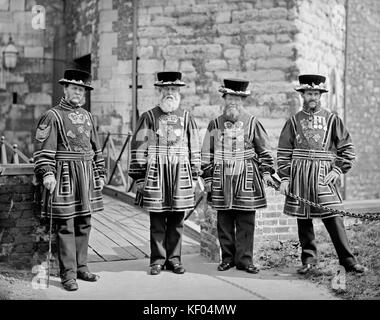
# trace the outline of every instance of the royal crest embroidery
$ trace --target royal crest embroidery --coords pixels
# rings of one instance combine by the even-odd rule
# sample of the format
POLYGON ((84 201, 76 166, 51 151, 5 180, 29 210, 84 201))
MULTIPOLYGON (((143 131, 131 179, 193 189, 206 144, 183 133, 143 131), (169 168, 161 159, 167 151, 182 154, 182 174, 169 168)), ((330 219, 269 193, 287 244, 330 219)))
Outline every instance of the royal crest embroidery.
POLYGON ((158 135, 161 141, 168 146, 172 146, 179 143, 181 139, 183 131, 183 125, 181 122, 179 117, 175 115, 164 115, 159 118, 159 127, 157 131, 156 132, 158 135))
POLYGON ((51 130, 51 126, 43 125, 41 125, 37 128, 36 133, 36 140, 40 141, 41 142, 45 141, 49 136, 51 130))
POLYGON ((68 117, 73 124, 84 124, 87 119, 86 118, 83 114, 70 113, 69 115, 68 113, 68 117))

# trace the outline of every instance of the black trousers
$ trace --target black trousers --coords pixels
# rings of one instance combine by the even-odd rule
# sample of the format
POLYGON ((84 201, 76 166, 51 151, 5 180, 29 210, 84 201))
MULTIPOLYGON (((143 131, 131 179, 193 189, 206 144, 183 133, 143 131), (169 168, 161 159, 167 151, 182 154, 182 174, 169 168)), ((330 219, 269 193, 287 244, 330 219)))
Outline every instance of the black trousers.
POLYGON ((55 219, 55 223, 57 228, 58 257, 60 270, 60 275, 62 282, 66 282, 68 280, 77 278, 77 272, 85 272, 89 271, 87 265, 87 256, 89 237, 91 226, 91 219, 90 215, 85 217, 79 217, 68 219, 55 219))
MULTIPOLYGON (((334 217, 326 218, 322 220, 329 234, 338 256, 340 264, 344 266, 351 266, 355 264, 356 260, 349 247, 349 244, 345 228, 343 222, 343 218, 339 215, 334 217)), ((297 219, 299 240, 301 244, 302 250, 301 258, 302 264, 317 264, 317 248, 312 219, 297 219)))
POLYGON ((162 265, 167 264, 181 263, 181 256, 182 238, 185 212, 172 212, 168 211, 166 212, 150 212, 150 249, 151 247, 150 265, 158 264, 162 265))
POLYGON ((221 210, 217 212, 217 224, 218 236, 222 253, 222 261, 228 263, 232 263, 239 267, 244 268, 253 263, 253 246, 255 222, 255 211, 250 212, 235 210, 221 210))

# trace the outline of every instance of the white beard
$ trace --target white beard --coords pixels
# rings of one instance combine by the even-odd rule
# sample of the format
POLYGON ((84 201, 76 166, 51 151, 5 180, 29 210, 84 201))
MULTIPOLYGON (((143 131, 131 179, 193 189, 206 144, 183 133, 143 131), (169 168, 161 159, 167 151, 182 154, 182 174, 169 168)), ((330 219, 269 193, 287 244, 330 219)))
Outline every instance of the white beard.
POLYGON ((166 113, 171 112, 172 112, 178 109, 180 100, 172 99, 168 99, 164 98, 160 105, 161 110, 166 113))
POLYGON ((227 120, 233 122, 233 123, 237 121, 242 110, 241 109, 238 105, 237 107, 225 107, 224 112, 224 114, 227 120))

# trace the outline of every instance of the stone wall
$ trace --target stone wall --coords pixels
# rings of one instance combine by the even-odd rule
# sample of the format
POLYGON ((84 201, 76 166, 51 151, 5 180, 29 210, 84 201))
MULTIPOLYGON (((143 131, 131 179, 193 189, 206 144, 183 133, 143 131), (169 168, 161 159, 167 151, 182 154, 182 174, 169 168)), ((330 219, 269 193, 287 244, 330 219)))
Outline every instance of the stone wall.
POLYGON ((1 62, 0 67, 0 134, 5 136, 7 140, 18 144, 21 151, 30 156, 33 151, 32 137, 34 134, 36 123, 40 115, 51 106, 52 100, 53 50, 55 34, 55 27, 62 24, 63 2, 59 0, 50 1, 46 0, 37 1, 39 5, 43 5, 46 10, 46 30, 34 30, 31 23, 33 18, 32 9, 33 5, 38 4, 33 0, 0 0, 0 54, 8 43, 10 34, 19 52, 17 67, 13 70, 5 70, 1 62), (13 95, 17 95, 17 101, 13 100, 13 95))
MULTIPOLYGON (((10 175, 1 175, 4 168, 0 165, 0 262, 5 262, 14 267, 19 268, 31 268, 36 265, 40 264, 46 260, 48 249, 48 224, 40 218, 38 187, 34 183, 33 165, 21 165, 28 168, 21 174, 17 173, 10 175)), ((58 269, 56 258, 52 263, 52 272, 56 273, 58 269)), ((54 231, 52 245, 54 255, 56 250, 54 231)), ((8 171, 21 166, 13 165, 8 165, 8 171)))
POLYGON ((139 92, 138 106, 140 114, 155 105, 157 99, 153 85, 155 78, 154 71, 167 70, 178 70, 183 72, 183 79, 188 85, 182 89, 184 107, 191 110, 197 121, 203 135, 209 121, 221 113, 222 97, 217 90, 225 77, 240 77, 251 81, 250 88, 253 93, 247 100, 247 109, 259 117, 266 127, 271 137, 271 144, 275 147, 281 126, 291 110, 295 108, 291 82, 296 76, 295 64, 294 35, 297 31, 294 22, 295 1, 211 1, 181 1, 161 0, 159 1, 140 1, 138 15, 138 46, 140 83, 143 87, 139 92))
MULTIPOLYGON (((313 73, 325 75, 327 77, 328 93, 322 95, 322 105, 326 108, 336 112, 343 118, 344 116, 344 80, 345 58, 344 52, 345 48, 345 0, 298 0, 297 5, 295 22, 298 32, 294 38, 297 54, 296 64, 299 72, 304 74, 313 73)), ((294 94, 299 97, 298 93, 294 94)))
POLYGON ((356 165, 347 176, 347 199, 369 199, 380 198, 379 182, 380 178, 380 126, 380 65, 379 61, 380 43, 380 2, 375 0, 348 0, 348 13, 347 69, 346 98, 346 121, 356 148, 357 158, 356 165))

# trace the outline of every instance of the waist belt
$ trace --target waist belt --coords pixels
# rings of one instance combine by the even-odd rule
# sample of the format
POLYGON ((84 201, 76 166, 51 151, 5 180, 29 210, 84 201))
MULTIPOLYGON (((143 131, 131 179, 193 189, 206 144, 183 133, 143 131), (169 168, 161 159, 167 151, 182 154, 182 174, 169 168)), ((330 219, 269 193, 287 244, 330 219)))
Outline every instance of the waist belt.
POLYGON ((326 151, 321 150, 303 149, 293 149, 292 159, 300 159, 317 160, 332 161, 335 159, 335 155, 333 153, 326 151))
POLYGON ((57 151, 55 157, 56 160, 75 161, 88 161, 93 160, 94 154, 94 152, 88 152, 84 153, 80 152, 64 151, 57 151))
POLYGON ((148 150, 148 154, 151 156, 154 155, 172 155, 183 156, 187 156, 189 155, 189 151, 188 148, 184 147, 172 146, 174 147, 166 146, 149 146, 148 150))
POLYGON ((252 150, 254 149, 248 149, 250 150, 238 151, 235 152, 223 150, 225 151, 219 151, 215 152, 214 160, 223 161, 240 161, 244 160, 253 159, 257 157, 256 153, 252 150))

